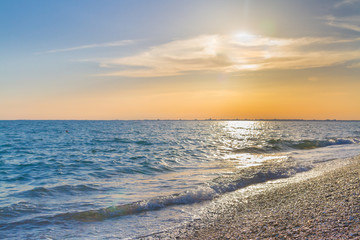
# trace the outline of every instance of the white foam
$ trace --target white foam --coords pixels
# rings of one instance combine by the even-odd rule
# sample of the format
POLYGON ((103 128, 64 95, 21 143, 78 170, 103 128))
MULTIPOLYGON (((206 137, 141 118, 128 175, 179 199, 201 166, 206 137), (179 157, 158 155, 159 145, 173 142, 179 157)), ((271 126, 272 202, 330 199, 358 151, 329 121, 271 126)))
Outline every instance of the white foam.
POLYGON ((330 161, 336 159, 343 159, 352 157, 360 155, 360 144, 348 144, 346 145, 334 145, 322 148, 313 149, 304 151, 304 150, 293 151, 289 153, 289 156, 293 158, 298 162, 302 163, 313 164, 330 161))

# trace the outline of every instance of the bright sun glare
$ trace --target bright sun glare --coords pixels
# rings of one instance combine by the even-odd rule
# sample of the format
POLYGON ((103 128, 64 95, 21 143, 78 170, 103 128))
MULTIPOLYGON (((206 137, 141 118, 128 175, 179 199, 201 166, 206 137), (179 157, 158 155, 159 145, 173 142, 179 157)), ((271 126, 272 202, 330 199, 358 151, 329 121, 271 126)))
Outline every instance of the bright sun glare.
POLYGON ((240 32, 235 34, 235 40, 240 43, 244 44, 248 44, 252 42, 256 39, 256 36, 247 32, 240 32))

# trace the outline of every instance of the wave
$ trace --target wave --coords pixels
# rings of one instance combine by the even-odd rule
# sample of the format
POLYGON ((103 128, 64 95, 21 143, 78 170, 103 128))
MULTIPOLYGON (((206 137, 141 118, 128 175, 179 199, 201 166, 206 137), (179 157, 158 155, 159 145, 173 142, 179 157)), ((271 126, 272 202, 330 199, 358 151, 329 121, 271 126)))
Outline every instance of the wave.
MULTIPOLYGON (((240 169, 231 175, 223 175, 203 184, 191 190, 169 195, 162 196, 130 203, 117 205, 104 208, 71 212, 62 212, 54 213, 52 208, 29 201, 23 201, 7 207, 0 207, 0 231, 5 230, 11 230, 17 228, 22 228, 26 225, 41 226, 56 224, 62 224, 74 221, 85 222, 95 222, 124 216, 137 214, 148 211, 159 210, 171 206, 197 203, 214 199, 222 195, 248 186, 254 184, 265 182, 271 180, 290 177, 299 172, 310 170, 312 166, 301 165, 296 161, 290 157, 282 160, 276 159, 266 161, 261 165, 240 169)), ((31 197, 42 197, 45 195, 51 195, 55 192, 74 191, 75 193, 80 192, 98 191, 97 186, 79 185, 74 186, 66 185, 49 188, 40 187, 27 191, 27 194, 34 195, 31 197)))
POLYGON ((17 203, 16 203, 9 206, 3 207, 0 208, 0 214, 1 218, 18 216, 22 214, 29 214, 41 212, 38 206, 32 203, 26 201, 22 201, 17 203))
POLYGON ((175 205, 179 205, 196 203, 213 199, 223 194, 234 191, 253 184, 265 182, 271 180, 290 177, 299 172, 311 170, 311 166, 301 166, 290 158, 284 161, 274 160, 268 161, 261 165, 242 169, 230 176, 222 176, 194 189, 179 193, 136 202, 109 207, 95 210, 91 210, 79 212, 66 213, 59 215, 59 217, 86 222, 101 221, 111 218, 140 213, 142 212, 156 210, 175 205))
POLYGON ((271 153, 284 151, 299 150, 306 150, 325 147, 337 145, 352 144, 360 144, 360 138, 335 138, 323 140, 304 140, 296 141, 277 139, 271 139, 267 141, 265 146, 247 147, 242 148, 233 150, 234 153, 252 153, 256 154, 271 153))
POLYGON ((276 152, 282 150, 278 147, 274 147, 269 146, 265 147, 247 147, 238 149, 234 149, 233 152, 236 153, 247 153, 260 154, 276 152))
POLYGON ((11 196, 33 198, 41 198, 49 196, 60 195, 66 194, 69 195, 75 195, 88 194, 89 192, 93 192, 104 191, 104 189, 100 189, 98 186, 91 184, 83 184, 79 185, 63 185, 52 187, 38 187, 18 193, 10 195, 11 196))
POLYGON ((142 145, 146 146, 153 145, 153 143, 147 140, 134 140, 126 138, 120 138, 114 137, 116 138, 108 139, 93 139, 93 142, 98 143, 114 143, 129 144, 133 144, 142 145))
MULTIPOLYGON (((355 144, 359 144, 360 143, 360 139, 358 138, 334 138, 336 139, 316 140, 311 140, 291 141, 280 141, 280 145, 291 148, 296 149, 312 149, 317 148, 326 147, 334 145, 355 144)), ((272 144, 278 144, 278 140, 270 140, 269 143, 272 144)))

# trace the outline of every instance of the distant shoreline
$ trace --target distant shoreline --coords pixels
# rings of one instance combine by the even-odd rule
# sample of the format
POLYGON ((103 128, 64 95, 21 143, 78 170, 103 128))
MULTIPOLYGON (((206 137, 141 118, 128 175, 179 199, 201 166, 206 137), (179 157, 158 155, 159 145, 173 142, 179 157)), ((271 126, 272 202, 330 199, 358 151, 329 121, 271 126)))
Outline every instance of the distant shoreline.
POLYGON ((269 121, 290 122, 359 122, 360 120, 351 119, 347 120, 327 119, 111 119, 107 120, 103 119, 0 119, 0 121, 269 121))

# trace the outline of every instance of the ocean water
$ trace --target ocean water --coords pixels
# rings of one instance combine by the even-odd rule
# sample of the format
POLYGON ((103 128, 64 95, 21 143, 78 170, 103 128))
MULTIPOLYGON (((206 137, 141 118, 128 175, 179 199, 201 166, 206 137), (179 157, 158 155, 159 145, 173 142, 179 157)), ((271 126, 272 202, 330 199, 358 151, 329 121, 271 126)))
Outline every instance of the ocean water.
POLYGON ((324 162, 360 155, 360 122, 342 121, 0 121, 0 239, 120 239, 137 237, 164 230, 194 219, 197 215, 197 207, 231 192, 256 184, 276 179, 291 177, 298 173, 307 171, 324 162))

